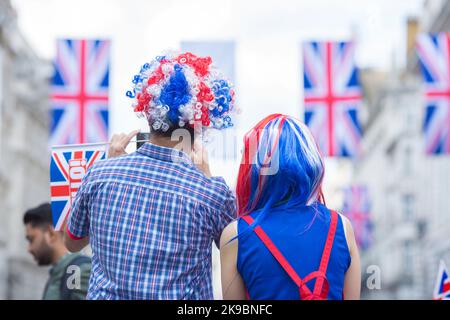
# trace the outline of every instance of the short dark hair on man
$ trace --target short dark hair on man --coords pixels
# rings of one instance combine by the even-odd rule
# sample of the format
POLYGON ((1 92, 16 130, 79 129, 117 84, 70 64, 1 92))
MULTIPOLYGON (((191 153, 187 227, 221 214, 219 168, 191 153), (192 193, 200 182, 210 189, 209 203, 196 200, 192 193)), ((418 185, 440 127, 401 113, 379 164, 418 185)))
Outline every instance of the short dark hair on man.
POLYGON ((190 125, 186 125, 183 127, 181 127, 177 124, 173 124, 169 121, 168 120, 169 127, 167 131, 165 132, 161 130, 163 129, 155 130, 153 127, 153 122, 151 119, 149 122, 150 130, 151 134, 156 135, 161 137, 172 138, 174 132, 179 129, 186 130, 186 134, 188 134, 189 135, 191 144, 194 144, 195 136, 195 132, 194 128, 189 126, 190 125))
POLYGON ((52 225, 53 221, 52 218, 52 214, 51 207, 50 203, 44 203, 34 208, 32 208, 26 211, 23 218, 23 222, 26 226, 26 224, 30 224, 34 227, 41 226, 45 226, 52 225))

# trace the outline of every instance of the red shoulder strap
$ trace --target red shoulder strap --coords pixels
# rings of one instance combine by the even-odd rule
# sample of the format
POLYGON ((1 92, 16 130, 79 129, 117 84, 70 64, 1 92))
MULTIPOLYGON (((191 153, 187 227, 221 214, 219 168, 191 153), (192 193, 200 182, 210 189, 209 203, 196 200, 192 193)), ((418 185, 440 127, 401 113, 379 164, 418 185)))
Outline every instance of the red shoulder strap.
POLYGON ((320 295, 322 291, 326 273, 333 244, 337 227, 338 218, 338 214, 333 210, 331 210, 331 220, 329 230, 326 241, 319 269, 319 273, 325 276, 323 277, 318 277, 315 284, 314 291, 314 295, 320 295))
MULTIPOLYGON (((254 231, 257 235, 274 257, 280 264, 290 277, 297 285, 300 289, 301 295, 311 295, 312 293, 308 287, 307 287, 303 281, 278 249, 267 235, 260 226, 254 227, 254 231)), ((244 221, 248 223, 249 225, 253 223, 254 219, 249 215, 241 217, 244 221)))
MULTIPOLYGON (((302 297, 314 296, 321 297, 325 299, 328 293, 328 282, 325 282, 325 290, 323 290, 324 286, 325 277, 336 231, 338 217, 335 211, 331 210, 331 219, 330 226, 320 264, 319 270, 311 273, 303 280, 301 279, 293 268, 260 226, 255 226, 254 231, 270 252, 300 289, 300 293, 302 297), (316 282, 314 288, 314 292, 313 294, 305 284, 306 283, 316 277, 316 282)), ((241 217, 241 218, 250 225, 255 221, 250 215, 248 215, 241 217)))

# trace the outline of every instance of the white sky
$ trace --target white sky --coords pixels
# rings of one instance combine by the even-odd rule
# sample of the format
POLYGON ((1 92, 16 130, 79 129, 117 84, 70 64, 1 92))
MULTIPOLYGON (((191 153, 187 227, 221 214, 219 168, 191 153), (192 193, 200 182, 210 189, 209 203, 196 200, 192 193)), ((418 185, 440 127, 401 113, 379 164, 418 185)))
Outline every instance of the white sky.
MULTIPOLYGON (((403 64, 406 38, 406 17, 420 14, 423 0, 248 0, 162 0, 158 1, 148 0, 12 0, 13 6, 17 9, 19 26, 25 37, 40 56, 50 60, 55 54, 55 38, 109 38, 113 41, 110 96, 111 100, 110 111, 111 134, 136 128, 145 129, 145 123, 135 117, 125 93, 130 87, 132 77, 141 65, 166 49, 177 49, 182 40, 236 40, 236 80, 237 102, 242 110, 239 134, 249 129, 256 121, 269 114, 279 112, 302 117, 302 98, 299 47, 302 40, 345 40, 354 37, 357 41, 357 61, 360 67, 390 68, 394 58, 398 66, 403 64)), ((238 164, 216 164, 216 170, 226 170, 225 178, 232 185, 238 164)))

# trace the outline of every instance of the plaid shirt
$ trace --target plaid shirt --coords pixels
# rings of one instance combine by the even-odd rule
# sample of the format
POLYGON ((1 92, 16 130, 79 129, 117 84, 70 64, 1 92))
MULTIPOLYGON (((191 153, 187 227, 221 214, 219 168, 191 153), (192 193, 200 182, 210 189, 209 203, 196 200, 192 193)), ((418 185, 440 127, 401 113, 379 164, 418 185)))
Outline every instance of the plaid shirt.
POLYGON ((130 155, 98 162, 87 173, 74 201, 68 224, 67 232, 74 239, 89 236, 93 254, 91 275, 87 299, 213 299, 212 280, 212 241, 219 245, 220 235, 225 226, 235 218, 236 214, 235 198, 223 179, 216 177, 208 178, 198 170, 189 157, 184 152, 147 143, 130 155))

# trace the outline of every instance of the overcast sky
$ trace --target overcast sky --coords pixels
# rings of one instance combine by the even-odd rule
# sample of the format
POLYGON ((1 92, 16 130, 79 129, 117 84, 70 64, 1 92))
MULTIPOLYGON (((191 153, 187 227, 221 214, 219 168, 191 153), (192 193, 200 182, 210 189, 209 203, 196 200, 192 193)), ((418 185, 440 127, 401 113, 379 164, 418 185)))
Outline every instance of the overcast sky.
MULTIPOLYGON (((404 64, 407 16, 420 14, 424 0, 273 0, 269 1, 253 0, 238 0, 234 1, 220 0, 163 0, 159 1, 145 0, 12 0, 13 6, 17 9, 19 26, 27 40, 41 57, 50 59, 55 55, 55 38, 108 38, 112 40, 111 91, 111 103, 110 110, 111 132, 128 131, 136 127, 145 128, 145 123, 135 117, 131 111, 129 99, 125 97, 125 91, 129 89, 131 79, 141 65, 167 48, 178 49, 180 41, 193 40, 236 40, 236 77, 237 101, 242 110, 240 132, 246 131, 259 119, 271 113, 279 112, 302 117, 302 92, 301 87, 299 45, 302 40, 347 40, 354 37, 357 41, 357 62, 360 67, 390 68, 394 59, 398 65, 404 64)), ((236 173, 231 169, 230 177, 236 173)))

